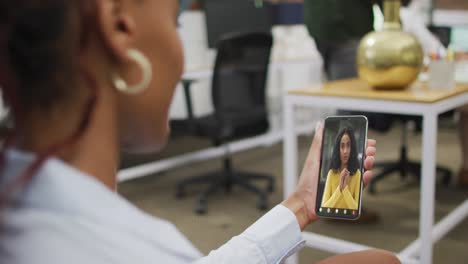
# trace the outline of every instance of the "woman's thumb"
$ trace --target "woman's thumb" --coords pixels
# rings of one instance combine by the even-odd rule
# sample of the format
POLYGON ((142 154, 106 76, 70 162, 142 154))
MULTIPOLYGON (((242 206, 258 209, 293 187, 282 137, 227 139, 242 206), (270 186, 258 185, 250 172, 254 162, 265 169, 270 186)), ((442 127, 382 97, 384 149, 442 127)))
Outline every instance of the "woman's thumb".
POLYGON ((321 151, 323 136, 323 124, 320 120, 318 123, 317 121, 315 132, 313 141, 312 146, 312 150, 314 153, 312 154, 320 156, 321 155, 321 151))
POLYGON ((319 169, 321 152, 323 133, 323 126, 322 122, 317 122, 315 133, 312 144, 309 150, 306 160, 304 168, 306 170, 313 170, 318 172, 319 169))

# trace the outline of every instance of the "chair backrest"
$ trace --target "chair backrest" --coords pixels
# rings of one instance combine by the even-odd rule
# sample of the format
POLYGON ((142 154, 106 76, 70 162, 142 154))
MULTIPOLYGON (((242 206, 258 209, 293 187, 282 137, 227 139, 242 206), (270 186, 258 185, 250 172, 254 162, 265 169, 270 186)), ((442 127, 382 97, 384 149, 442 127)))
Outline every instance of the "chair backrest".
POLYGON ((267 33, 234 33, 232 34, 224 35, 218 43, 218 52, 213 73, 212 86, 212 99, 216 115, 222 115, 234 111, 248 111, 264 107, 266 115, 266 83, 271 49, 273 40, 271 34, 267 33))
POLYGON ((451 39, 451 29, 450 27, 442 26, 431 25, 427 27, 439 40, 446 48, 450 45, 451 39))

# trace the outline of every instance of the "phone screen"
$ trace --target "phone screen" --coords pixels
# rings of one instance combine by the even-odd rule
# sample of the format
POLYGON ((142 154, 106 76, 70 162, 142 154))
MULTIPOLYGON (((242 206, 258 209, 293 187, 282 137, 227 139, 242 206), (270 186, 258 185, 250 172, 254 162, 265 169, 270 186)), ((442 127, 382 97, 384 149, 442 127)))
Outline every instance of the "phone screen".
POLYGON ((318 216, 328 218, 355 219, 359 218, 361 210, 361 202, 363 167, 363 163, 365 156, 365 149, 367 138, 367 118, 364 116, 338 116, 327 118, 324 123, 324 127, 320 171, 317 195, 317 201, 316 212, 318 216))

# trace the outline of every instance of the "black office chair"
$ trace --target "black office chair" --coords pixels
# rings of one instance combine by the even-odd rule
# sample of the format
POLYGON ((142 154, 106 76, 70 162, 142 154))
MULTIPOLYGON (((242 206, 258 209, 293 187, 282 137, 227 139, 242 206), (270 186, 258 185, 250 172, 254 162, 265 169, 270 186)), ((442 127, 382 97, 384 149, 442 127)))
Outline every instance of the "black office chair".
MULTIPOLYGON (((266 103, 266 81, 272 43, 272 35, 267 33, 247 33, 241 34, 237 33, 223 36, 218 45, 218 53, 216 58, 212 81, 212 100, 214 107, 214 113, 206 116, 198 117, 193 116, 190 94, 189 81, 183 82, 184 86, 189 118, 185 121, 172 121, 173 128, 181 128, 191 134, 201 137, 210 139, 215 146, 220 146, 233 140, 264 134, 269 128, 268 115, 266 103)), ((195 212, 201 214, 206 212, 206 201, 208 196, 221 189, 229 192, 235 184, 259 196, 258 208, 263 210, 267 208, 267 195, 274 190, 274 180, 272 176, 255 173, 235 171, 232 167, 232 161, 227 148, 223 162, 223 170, 209 173, 181 181, 177 186, 177 198, 185 197, 185 190, 189 185, 209 184, 208 188, 198 196, 195 212), (262 180, 267 181, 267 189, 263 190, 252 184, 253 180, 262 180)))
MULTIPOLYGON (((407 154, 408 150, 408 142, 407 135, 408 131, 407 124, 410 122, 416 122, 416 125, 420 125, 422 118, 413 116, 393 115, 383 115, 385 117, 402 121, 401 141, 400 150, 400 158, 396 161, 384 162, 375 164, 375 168, 382 168, 381 172, 375 175, 369 184, 369 191, 372 195, 376 193, 376 183, 382 180, 386 177, 395 172, 399 172, 401 177, 403 178, 410 174, 420 179, 421 171, 421 166, 420 162, 410 161, 407 154)), ((452 176, 452 172, 447 168, 437 166, 437 174, 440 174, 442 178, 442 182, 445 186, 449 184, 452 176)))
POLYGON ((444 26, 433 25, 429 25, 428 28, 431 33, 439 39, 443 46, 447 48, 450 44, 452 31, 450 27, 444 26))

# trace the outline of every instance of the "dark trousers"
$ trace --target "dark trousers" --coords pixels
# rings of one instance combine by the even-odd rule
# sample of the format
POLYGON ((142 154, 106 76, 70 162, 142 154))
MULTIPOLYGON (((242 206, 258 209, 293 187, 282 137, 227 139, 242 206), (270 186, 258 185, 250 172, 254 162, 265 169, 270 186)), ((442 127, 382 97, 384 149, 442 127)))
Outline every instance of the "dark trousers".
POLYGON ((319 41, 316 41, 318 50, 322 57, 324 62, 324 67, 328 80, 338 80, 342 79, 355 78, 358 76, 357 72, 356 61, 357 51, 359 44, 359 39, 352 39, 342 43, 327 43, 319 41))
MULTIPOLYGON (((334 43, 324 42, 317 40, 316 41, 317 48, 323 59, 325 72, 329 81, 353 78, 357 78, 358 77, 356 60, 358 47, 359 47, 360 39, 355 38, 341 43, 334 43)), ((376 130, 384 132, 391 128, 393 119, 390 115, 365 112, 346 111, 344 108, 337 111, 339 115, 364 115, 368 118, 370 127, 376 130)))

